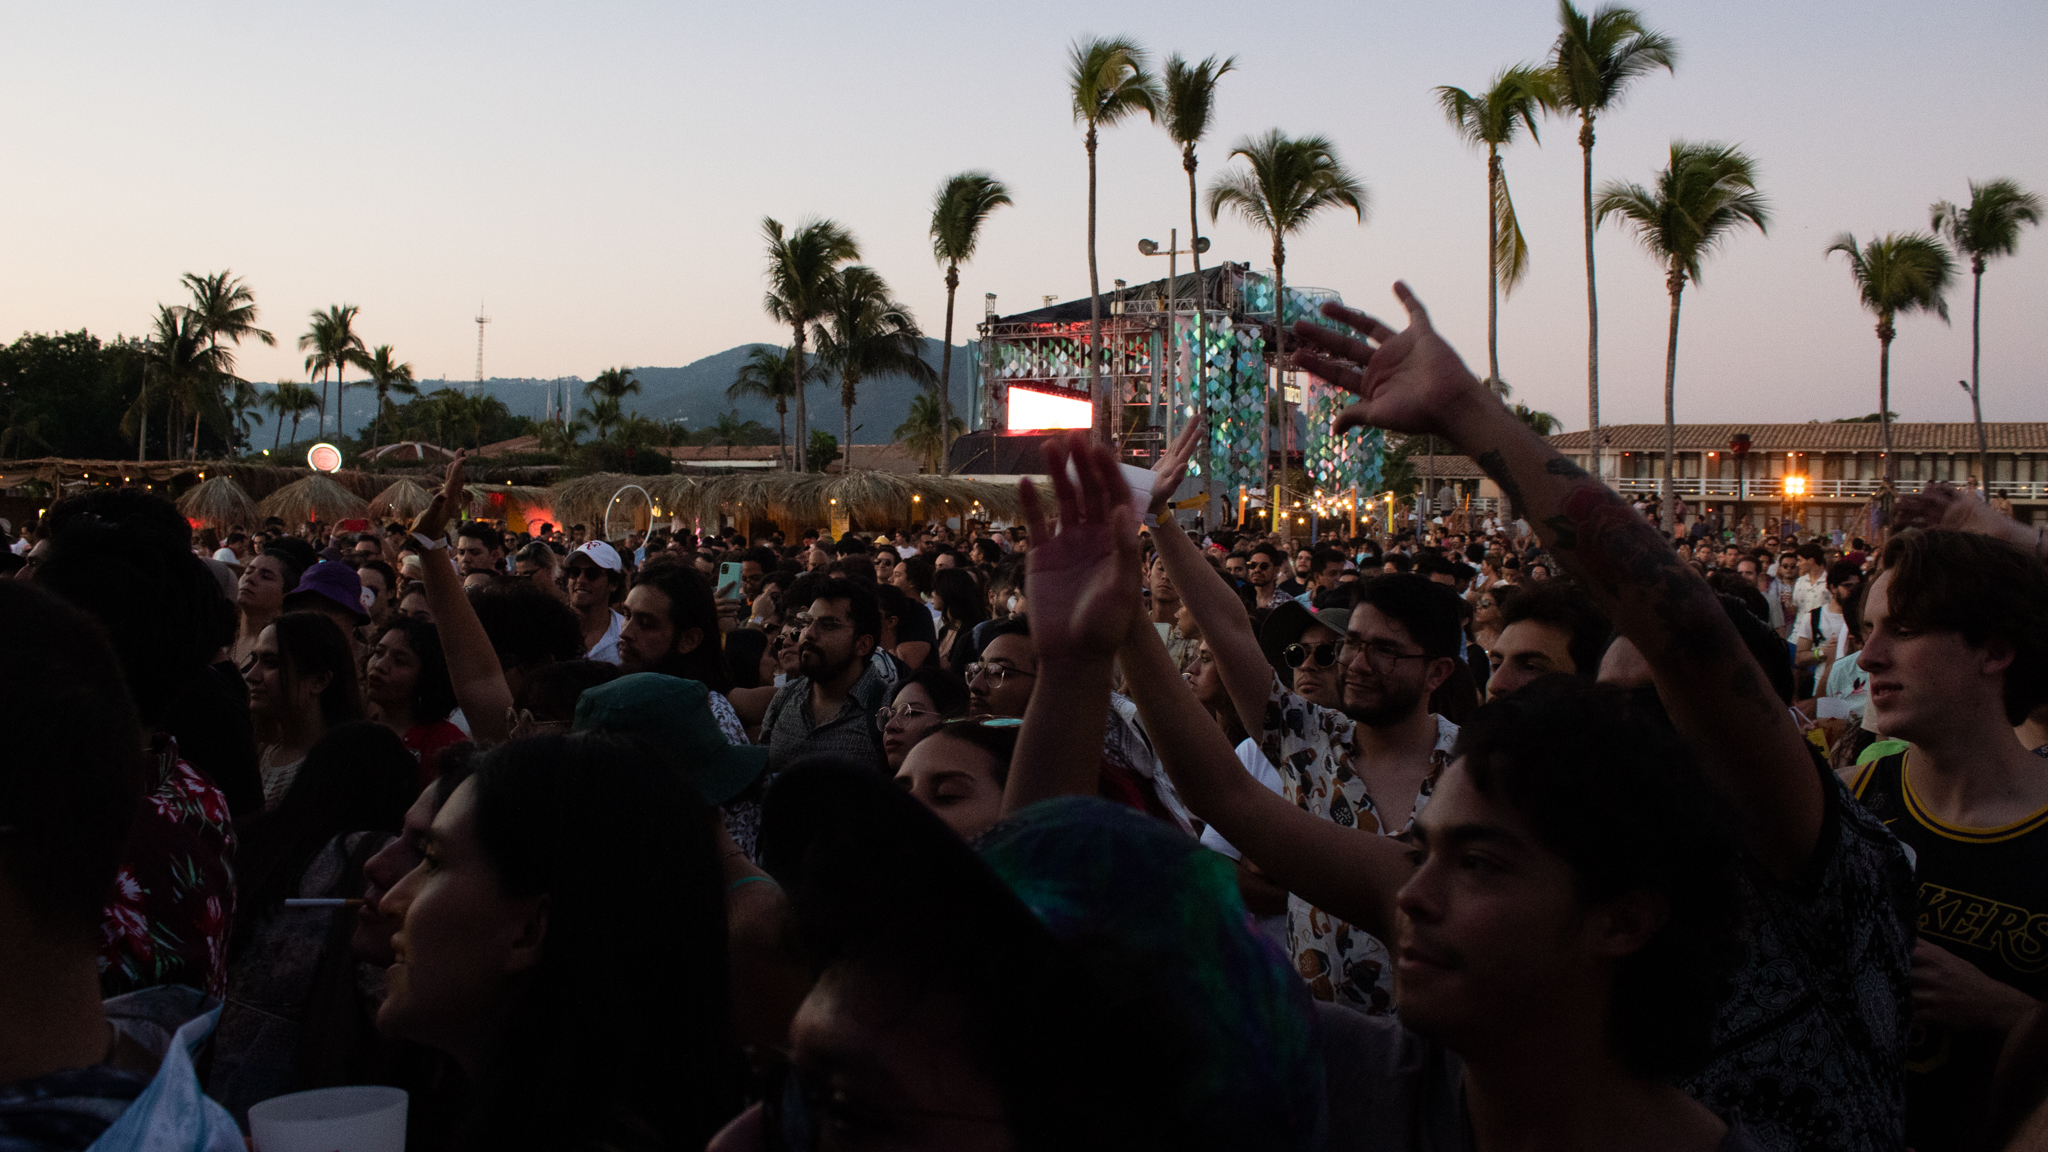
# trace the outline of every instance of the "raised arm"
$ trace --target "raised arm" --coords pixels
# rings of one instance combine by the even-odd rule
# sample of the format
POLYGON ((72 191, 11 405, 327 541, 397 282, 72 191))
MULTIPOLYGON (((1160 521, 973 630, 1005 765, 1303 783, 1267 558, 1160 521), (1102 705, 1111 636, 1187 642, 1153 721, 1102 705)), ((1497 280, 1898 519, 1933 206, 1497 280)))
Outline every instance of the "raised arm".
POLYGON ((1136 520, 1114 452, 1079 435, 1047 441, 1046 460, 1059 511, 1057 531, 1048 525, 1030 479, 1023 480, 1024 507, 1032 545, 1027 555, 1027 591, 1032 642, 1037 659, 1036 679, 1016 746, 1002 806, 1004 816, 1048 797, 1097 794, 1111 688, 1113 659, 1131 615, 1137 611, 1140 578, 1136 520))
POLYGON ((1363 313, 1325 304, 1324 314, 1366 334, 1372 344, 1315 324, 1297 322, 1301 367, 1362 397, 1339 416, 1335 430, 1371 425, 1406 433, 1436 433, 1453 441, 1499 483, 1517 511, 1535 527, 1548 550, 1581 582, 1648 661, 1665 708, 1708 772, 1745 814, 1745 843, 1776 874, 1788 877, 1812 856, 1825 810, 1821 783, 1796 727, 1702 578, 1678 559, 1656 529, 1604 485, 1561 456, 1483 388, 1451 347, 1432 329, 1426 311, 1404 284, 1394 288, 1409 313, 1409 326, 1399 333, 1363 313))
MULTIPOLYGON (((513 699, 498 658, 462 586, 462 579, 441 549, 421 556, 422 582, 439 633, 452 686, 475 741, 486 746, 509 738, 511 724, 508 716, 513 699)), ((413 532, 436 539, 443 538, 447 519, 463 498, 463 451, 449 463, 443 488, 413 524, 413 532)))
POLYGON ((1125 667, 1125 689, 1137 706, 1161 762, 1190 811, 1215 828, 1275 883, 1315 905, 1383 939, 1392 939, 1395 895, 1412 872, 1408 846, 1401 841, 1318 818, 1270 791, 1245 770, 1219 726, 1207 714, 1173 664, 1156 630, 1134 612, 1120 655, 1125 667))
MULTIPOLYGON (((1196 545, 1182 532, 1170 525, 1153 533, 1154 543, 1173 583, 1213 653, 1226 690, 1244 725, 1257 737, 1265 721, 1273 676, 1242 602, 1223 576, 1202 557, 1196 545)), ((1164 512, 1205 429, 1205 420, 1191 421, 1160 465, 1155 468, 1150 510, 1155 517, 1164 512)))

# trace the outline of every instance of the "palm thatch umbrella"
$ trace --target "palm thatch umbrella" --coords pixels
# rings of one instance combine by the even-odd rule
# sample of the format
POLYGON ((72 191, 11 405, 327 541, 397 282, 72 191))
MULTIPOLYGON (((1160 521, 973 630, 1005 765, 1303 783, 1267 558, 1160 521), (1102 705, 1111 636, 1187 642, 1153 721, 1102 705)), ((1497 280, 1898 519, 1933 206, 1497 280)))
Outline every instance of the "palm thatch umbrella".
POLYGON ((315 473, 275 491, 258 506, 264 516, 276 516, 288 523, 302 523, 312 520, 336 520, 363 517, 369 512, 367 502, 327 475, 315 473))
POLYGON ((224 534, 233 526, 250 527, 260 524, 260 515, 256 503, 234 479, 224 475, 217 475, 203 481, 175 501, 179 510, 189 520, 198 521, 224 534))
POLYGON ((380 520, 410 520, 424 510, 432 500, 432 493, 411 479, 401 478, 380 492, 369 504, 369 512, 372 518, 380 520))

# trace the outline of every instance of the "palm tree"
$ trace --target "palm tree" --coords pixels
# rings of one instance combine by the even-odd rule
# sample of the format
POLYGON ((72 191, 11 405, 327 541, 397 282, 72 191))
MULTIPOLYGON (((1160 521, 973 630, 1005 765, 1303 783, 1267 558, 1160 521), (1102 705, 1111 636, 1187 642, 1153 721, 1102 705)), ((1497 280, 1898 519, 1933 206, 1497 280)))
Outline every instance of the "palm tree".
POLYGON ((409 363, 398 363, 391 345, 380 345, 374 349, 361 364, 370 377, 369 385, 375 388, 376 410, 373 425, 373 451, 381 442, 381 421, 388 394, 393 393, 408 396, 418 396, 419 392, 412 367, 409 363))
POLYGON ((592 381, 585 385, 584 394, 587 398, 599 398, 622 402, 626 395, 641 393, 641 386, 630 370, 623 367, 613 367, 600 372, 592 381))
POLYGON ((263 406, 263 396, 251 382, 237 378, 232 381, 231 395, 227 405, 237 434, 235 448, 247 443, 253 426, 264 422, 260 412, 263 406))
POLYGON ((877 272, 865 265, 852 265, 842 270, 828 311, 813 331, 821 363, 840 375, 846 467, 852 468, 853 414, 859 381, 869 376, 887 373, 901 374, 928 388, 936 388, 943 398, 943 383, 922 356, 923 336, 907 306, 890 297, 889 288, 877 272))
POLYGON ((804 352, 807 327, 825 313, 835 290, 839 266, 861 259, 857 242, 846 228, 830 220, 802 220, 794 232, 785 236, 783 226, 772 218, 763 218, 763 235, 767 242, 770 286, 763 305, 771 318, 790 325, 792 332, 791 358, 797 366, 795 396, 799 430, 795 440, 797 471, 807 470, 808 426, 804 384, 807 378, 804 352))
POLYGON ((1979 451, 1979 476, 1985 495, 1989 496, 1988 443, 1983 423, 1979 388, 1982 277, 1990 258, 2015 254, 2021 224, 2039 224, 2043 211, 2042 199, 2009 179, 1998 179, 1982 184, 1970 181, 1970 202, 1966 209, 1942 200, 1931 207, 1934 233, 1944 238, 1959 256, 1968 257, 1973 275, 1972 364, 1970 387, 1979 451))
POLYGON ((303 414, 318 407, 321 398, 309 388, 294 381, 280 380, 262 400, 263 405, 278 417, 278 421, 273 450, 281 449, 281 436, 284 420, 288 418, 292 421, 295 443, 298 425, 303 414))
MULTIPOLYGON (((237 346, 244 337, 254 338, 271 347, 277 342, 271 333, 255 326, 259 313, 252 290, 229 270, 204 276, 188 272, 181 279, 192 293, 191 312, 196 315, 223 372, 232 373, 234 369, 233 355, 218 348, 222 337, 237 346)), ((197 427, 195 414, 194 439, 196 445, 197 427)))
POLYGON ((539 447, 545 452, 564 454, 575 447, 579 436, 587 429, 582 421, 565 417, 558 418, 541 423, 537 434, 539 447))
POLYGON ((576 415, 579 420, 586 421, 595 432, 600 442, 609 439, 611 430, 625 420, 620 403, 617 399, 599 396, 590 406, 578 411, 576 415))
POLYGON ((938 470, 949 434, 957 435, 964 431, 961 420, 954 419, 950 430, 942 423, 944 417, 937 402, 927 393, 912 397, 905 422, 893 431, 892 438, 901 443, 919 458, 926 472, 935 474, 938 470))
POLYGON ((1679 53, 1672 39, 1646 29, 1637 10, 1625 7, 1604 7, 1587 16, 1566 0, 1559 0, 1560 34, 1554 43, 1549 70, 1555 108, 1579 115, 1582 156, 1582 190, 1588 314, 1589 451, 1595 479, 1602 477, 1599 413, 1598 322, 1594 248, 1595 227, 1591 157, 1597 116, 1617 106, 1628 85, 1657 68, 1673 71, 1679 53))
POLYGON ((1876 333, 1880 341, 1880 419, 1886 496, 1889 492, 1896 466, 1891 443, 1889 395, 1889 350, 1896 335, 1895 319, 1900 313, 1931 312, 1948 322, 1945 292, 1951 285, 1956 268, 1947 250, 1931 235, 1924 233, 1891 233, 1860 247, 1852 234, 1842 232, 1825 252, 1845 254, 1863 306, 1877 316, 1876 333))
MULTIPOLYGON (((188 308, 161 304, 150 337, 145 341, 143 353, 145 386, 132 409, 145 419, 151 388, 168 400, 172 413, 193 412, 195 417, 190 453, 196 459, 198 422, 202 417, 227 439, 231 425, 222 394, 222 380, 228 377, 221 367, 222 351, 210 342, 200 317, 188 308)), ((182 422, 175 419, 168 425, 173 435, 167 437, 167 455, 178 455, 173 437, 182 422)), ((143 454, 139 437, 138 457, 143 454)))
POLYGON ((959 283, 958 266, 973 256, 983 222, 996 208, 1013 203, 1005 186, 985 171, 968 171, 949 177, 939 188, 934 197, 930 232, 935 260, 944 268, 947 296, 939 391, 941 409, 949 423, 951 418, 950 367, 955 297, 959 283))
POLYGON ((1675 460, 1675 375, 1681 296, 1686 283, 1700 284, 1702 259, 1746 223, 1766 234, 1770 215, 1766 199, 1756 189, 1754 160, 1734 147, 1678 141, 1671 145, 1668 166, 1658 174, 1654 189, 1631 183, 1611 182, 1603 187, 1596 205, 1597 222, 1616 214, 1633 230, 1644 247, 1665 266, 1670 305, 1665 388, 1665 441, 1660 496, 1663 530, 1668 536, 1676 524, 1672 489, 1675 460))
POLYGON ((1246 222, 1269 232, 1274 269, 1275 379, 1285 370, 1286 330, 1284 283, 1285 237, 1306 227, 1314 216, 1329 208, 1350 207, 1361 225, 1370 211, 1366 187, 1342 165, 1330 140, 1316 135, 1290 140, 1275 128, 1262 136, 1240 139, 1229 155, 1246 159, 1250 168, 1231 170, 1213 182, 1208 192, 1208 207, 1213 223, 1225 207, 1233 208, 1246 222))
POLYGON ((1490 379, 1500 380, 1497 317, 1499 296, 1512 293, 1527 271, 1528 247, 1520 229, 1505 178, 1501 149, 1514 141, 1523 129, 1539 144, 1536 113, 1553 105, 1549 72, 1523 64, 1501 70, 1482 94, 1475 96, 1457 87, 1443 86, 1436 89, 1440 107, 1464 140, 1487 149, 1489 287, 1488 346, 1490 379))
POLYGON ((1156 79, 1146 69, 1146 52, 1133 40, 1124 37, 1080 39, 1070 46, 1069 77, 1074 122, 1086 124, 1085 145, 1088 161, 1088 199, 1087 240, 1091 310, 1091 324, 1088 363, 1096 433, 1103 443, 1112 443, 1109 398, 1101 382, 1103 341, 1096 243, 1097 151, 1099 128, 1111 126, 1141 111, 1156 121, 1163 98, 1156 79))
POLYGON ((778 456, 785 470, 790 469, 789 440, 786 425, 789 399, 799 391, 794 384, 794 363, 785 349, 766 345, 757 345, 752 348, 725 394, 729 400, 736 401, 749 395, 773 401, 778 418, 778 456))
POLYGON ((362 365, 366 357, 365 343, 352 327, 359 310, 356 305, 331 305, 325 312, 313 311, 309 330, 297 340, 300 351, 311 351, 305 362, 309 377, 316 372, 323 378, 320 428, 324 434, 325 380, 328 371, 333 372, 336 384, 337 436, 345 435, 342 395, 346 367, 352 364, 362 365))
MULTIPOLYGON (((1183 167, 1188 181, 1190 220, 1189 252, 1198 295, 1194 312, 1196 348, 1205 347, 1205 302, 1200 295, 1202 282, 1200 260, 1203 244, 1200 236, 1197 181, 1197 149, 1213 121, 1215 88, 1221 77, 1235 68, 1235 56, 1219 60, 1214 55, 1192 65, 1176 52, 1170 55, 1164 71, 1165 124, 1170 139, 1181 147, 1183 167)), ((1215 496, 1209 446, 1205 443, 1201 461, 1206 507, 1213 504, 1215 496)), ((1203 357, 1198 354, 1189 358, 1195 377, 1190 383, 1200 403, 1203 357)))

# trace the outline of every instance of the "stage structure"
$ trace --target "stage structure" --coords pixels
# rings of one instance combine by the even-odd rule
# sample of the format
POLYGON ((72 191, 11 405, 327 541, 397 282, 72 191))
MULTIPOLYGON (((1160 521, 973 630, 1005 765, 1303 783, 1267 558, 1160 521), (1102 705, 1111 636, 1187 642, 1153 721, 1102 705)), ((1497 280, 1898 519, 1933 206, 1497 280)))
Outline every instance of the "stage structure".
MULTIPOLYGON (((1380 480, 1382 437, 1378 430, 1354 431, 1339 440, 1329 430, 1344 398, 1316 383, 1303 395, 1307 374, 1289 370, 1275 388, 1272 369, 1273 280, 1228 262, 1216 267, 1118 290, 1103 297, 1103 338, 1109 353, 1103 372, 1117 441, 1129 463, 1144 465, 1157 457, 1198 409, 1208 415, 1209 437, 1190 484, 1205 495, 1212 525, 1234 520, 1242 502, 1277 514, 1297 501, 1372 496, 1380 480), (1300 469, 1316 491, 1263 495, 1277 469, 1300 469), (1297 442, 1293 419, 1281 419, 1281 411, 1306 415, 1306 435, 1297 442)), ((982 373, 977 385, 984 429, 999 436, 1089 425, 1092 410, 1088 388, 1089 301, 1084 298, 1005 317, 990 316, 980 327, 982 373)), ((1288 288, 1286 319, 1327 323, 1318 307, 1339 297, 1329 290, 1288 288)))

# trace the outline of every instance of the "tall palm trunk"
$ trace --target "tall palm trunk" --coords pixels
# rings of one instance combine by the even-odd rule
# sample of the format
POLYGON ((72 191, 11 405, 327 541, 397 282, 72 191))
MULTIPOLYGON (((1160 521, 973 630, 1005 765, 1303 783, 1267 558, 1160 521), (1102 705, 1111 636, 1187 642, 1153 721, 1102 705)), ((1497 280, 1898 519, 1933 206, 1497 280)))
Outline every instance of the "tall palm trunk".
POLYGON ((842 456, 842 474, 850 473, 853 466, 853 423, 852 414, 859 378, 858 374, 842 375, 842 398, 844 434, 842 456))
POLYGON ((278 423, 274 432, 274 440, 273 453, 281 449, 281 437, 284 420, 283 419, 284 414, 281 408, 277 413, 278 419, 278 423))
POLYGON ((321 370, 321 403, 319 411, 319 431, 324 437, 325 431, 325 411, 328 400, 328 388, 329 370, 324 365, 321 370))
POLYGON ((794 455, 796 471, 800 472, 807 471, 807 443, 808 429, 806 397, 803 384, 804 366, 804 330, 801 323, 793 323, 792 351, 793 377, 799 428, 794 444, 794 455))
MULTIPOLYGON (((1667 286, 1671 300, 1667 349, 1667 359, 1664 395, 1665 417, 1665 439, 1663 455, 1663 473, 1660 487, 1661 526, 1666 539, 1670 540, 1675 524, 1675 509, 1673 501, 1675 453, 1675 368, 1679 333, 1681 297, 1685 279, 1682 271, 1675 267, 1667 274, 1667 286)), ((1704 465, 1702 474, 1704 494, 1704 465)))
POLYGON ((1110 424, 1112 408, 1101 380, 1102 343, 1103 339, 1096 244, 1097 220, 1097 132, 1092 122, 1085 139, 1088 162, 1087 241, 1091 315, 1091 336, 1088 357, 1091 400, 1097 437, 1101 443, 1110 444, 1115 441, 1110 424))
POLYGON ((147 397, 148 387, 146 378, 139 397, 139 406, 137 459, 138 463, 146 461, 146 445, 148 406, 147 397))
MULTIPOLYGON (((1283 514, 1283 492, 1286 473, 1286 447, 1292 420, 1285 401, 1284 378, 1286 347, 1284 315, 1284 242, 1277 230, 1273 237, 1275 304, 1275 343, 1273 391, 1266 407, 1269 413, 1273 410, 1275 398, 1281 423, 1279 483, 1277 487, 1273 479, 1270 442, 1266 454, 1268 499, 1271 503, 1271 523, 1277 533, 1283 514)), ((1268 426, 1270 440, 1271 421, 1269 417, 1268 426)))
POLYGON ((1889 490, 1896 476, 1896 463, 1892 445, 1889 405, 1889 348, 1895 336, 1895 327, 1890 314, 1886 314, 1880 320, 1876 330, 1880 340, 1880 399, 1879 418, 1881 430, 1881 448, 1884 460, 1883 476, 1887 498, 1885 502, 1887 514, 1889 510, 1889 490))
POLYGON ((197 459, 197 442, 200 429, 201 411, 195 406, 193 418, 191 438, 189 446, 190 454, 188 458, 197 459))
POLYGON ((382 410, 384 406, 386 394, 386 389, 380 385, 376 392, 376 405, 373 420, 373 435, 372 452, 376 450, 380 443, 382 410))
MULTIPOLYGON (((1190 254, 1196 286, 1194 328, 1194 347, 1189 358, 1190 378, 1185 384, 1191 396, 1190 404, 1206 411, 1205 366, 1205 292, 1200 267, 1197 162, 1193 146, 1184 149, 1183 164, 1188 180, 1191 228, 1190 233, 1190 254)), ((1219 520, 1215 511, 1216 497, 1212 459, 1213 437, 1205 435, 1201 453, 1204 494, 1204 525, 1219 520)))
POLYGON ((1979 380, 1981 323, 1981 285, 1986 263, 1981 256, 1972 260, 1974 282, 1973 301, 1971 395, 1976 435, 1979 444, 1978 467, 1980 490, 1986 500, 1990 497, 1990 479, 1988 463, 1988 442, 1982 417, 1979 380))
POLYGON ((790 469, 791 465, 787 427, 787 401, 779 399, 777 403, 778 425, 778 458, 785 470, 790 469))
POLYGON ((952 413, 950 398, 950 383, 951 339, 953 328, 955 300, 959 279, 956 262, 951 262, 947 268, 946 279, 947 291, 939 391, 941 421, 940 436, 943 457, 950 446, 949 442, 952 413))
POLYGON ((1488 245, 1487 249, 1489 292, 1487 329, 1488 335, 1489 378, 1497 385, 1500 379, 1497 327, 1499 222, 1498 215, 1502 179, 1501 162, 1496 145, 1488 144, 1488 245))
POLYGON ((335 395, 335 403, 337 414, 336 438, 340 440, 345 434, 344 403, 345 386, 344 375, 345 367, 343 363, 338 362, 335 369, 336 382, 335 395))
POLYGON ((1582 193, 1588 317, 1589 460, 1595 480, 1603 480, 1599 417, 1598 322, 1594 247, 1594 228, 1591 155, 1595 138, 1592 113, 1584 112, 1580 137, 1583 158, 1582 173, 1582 193))

